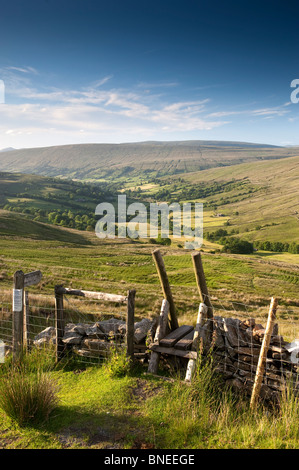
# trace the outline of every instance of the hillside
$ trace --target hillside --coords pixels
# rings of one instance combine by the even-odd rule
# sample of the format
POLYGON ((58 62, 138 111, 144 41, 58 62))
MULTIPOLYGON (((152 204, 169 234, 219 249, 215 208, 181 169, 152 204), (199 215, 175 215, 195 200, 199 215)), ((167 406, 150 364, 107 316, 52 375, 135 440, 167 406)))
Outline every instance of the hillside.
MULTIPOLYGON (((95 217, 95 208, 101 201, 114 201, 117 193, 113 184, 100 183, 96 185, 91 183, 87 184, 76 181, 58 179, 26 174, 0 172, 0 209, 20 214, 35 222, 49 223, 53 224, 81 230, 93 230, 96 222, 95 217)), ((37 233, 40 226, 36 225, 37 233)))
POLYGON ((102 178, 117 179, 124 179, 140 177, 144 178, 190 172, 211 168, 260 160, 281 158, 296 155, 296 149, 238 142, 188 141, 176 142, 150 142, 115 144, 91 144, 71 145, 15 150, 0 153, 0 170, 5 171, 40 174, 40 175, 66 177, 77 179, 97 180, 102 178))
POLYGON ((184 179, 189 183, 196 184, 203 182, 208 185, 214 183, 234 181, 251 189, 247 191, 239 191, 233 188, 227 191, 208 198, 209 203, 217 206, 217 212, 226 215, 231 228, 237 227, 244 238, 251 240, 295 241, 299 242, 299 156, 271 161, 267 161, 234 165, 229 168, 220 168, 184 175, 184 179))
POLYGON ((128 184, 126 190, 133 197, 149 201, 170 202, 201 201, 204 205, 204 233, 213 232, 220 228, 225 228, 229 234, 237 235, 249 241, 294 242, 299 243, 299 156, 280 159, 246 163, 211 169, 180 175, 176 175, 153 179, 150 183, 143 184, 138 187, 128 184))

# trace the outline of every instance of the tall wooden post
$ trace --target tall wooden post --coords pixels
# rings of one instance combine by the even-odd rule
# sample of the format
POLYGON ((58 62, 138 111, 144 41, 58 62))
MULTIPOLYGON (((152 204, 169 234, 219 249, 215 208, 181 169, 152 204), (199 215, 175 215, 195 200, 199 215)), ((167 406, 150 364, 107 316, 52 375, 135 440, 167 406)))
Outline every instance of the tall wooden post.
POLYGON ((63 300, 63 294, 60 290, 61 286, 55 286, 55 319, 56 341, 56 362, 59 362, 62 358, 64 354, 65 350, 65 346, 62 340, 64 333, 64 323, 63 300))
POLYGON ((207 308, 207 319, 211 321, 209 321, 207 330, 208 332, 208 339, 211 343, 212 339, 213 329, 213 307, 210 298, 209 293, 206 282, 201 256, 200 252, 192 252, 192 258, 195 275, 197 285, 200 296, 201 302, 205 304, 207 308))
POLYGON ((269 347, 276 317, 276 312, 278 304, 278 299, 272 297, 271 301, 266 328, 260 352, 259 359, 257 367, 256 374, 251 396, 250 407, 252 409, 256 406, 260 393, 263 378, 265 369, 267 354, 269 347))
POLYGON ((176 315, 175 306, 170 286, 166 270, 162 256, 159 249, 153 251, 152 255, 155 262, 156 267, 159 277, 163 293, 165 298, 169 302, 170 324, 173 331, 179 327, 178 321, 176 315))
POLYGON ((23 351, 23 319, 24 299, 23 295, 24 289, 24 272, 20 270, 15 272, 14 276, 13 299, 13 361, 18 360, 21 358, 23 351))
POLYGON ((206 282, 203 266, 201 257, 200 252, 192 252, 192 258, 197 285, 200 296, 201 302, 205 304, 208 308, 207 317, 209 318, 213 318, 213 307, 211 303, 209 294, 206 282))
POLYGON ((134 359, 134 334, 135 312, 135 299, 136 291, 134 290, 129 290, 128 293, 127 306, 126 329, 126 338, 127 356, 131 359, 132 363, 134 359))

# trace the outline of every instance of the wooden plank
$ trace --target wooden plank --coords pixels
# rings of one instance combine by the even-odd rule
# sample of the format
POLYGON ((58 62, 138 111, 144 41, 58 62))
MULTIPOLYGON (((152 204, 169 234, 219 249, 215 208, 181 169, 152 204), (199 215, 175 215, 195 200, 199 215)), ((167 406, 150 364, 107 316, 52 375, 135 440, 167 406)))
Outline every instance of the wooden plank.
POLYGON ((38 284, 41 281, 42 277, 42 272, 40 271, 35 271, 24 275, 24 287, 27 287, 38 284))
POLYGON ((173 331, 179 327, 178 321, 176 315, 175 306, 170 286, 165 266, 162 256, 159 249, 153 251, 152 255, 155 262, 156 267, 159 277, 163 293, 165 298, 169 302, 170 324, 173 331))
POLYGON ((123 303, 127 302, 128 298, 125 296, 114 294, 99 292, 95 292, 76 289, 66 288, 65 288, 61 286, 57 289, 57 293, 61 294, 70 295, 80 296, 96 300, 100 300, 113 302, 118 303, 123 303))
MULTIPOLYGON (((157 343, 163 339, 166 333, 167 326, 168 322, 169 304, 167 300, 163 298, 159 320, 159 323, 155 335, 154 342, 158 342, 157 343)), ((149 361, 148 372, 154 374, 158 372, 159 361, 160 357, 160 353, 152 351, 151 356, 149 361)))
POLYGON ((194 329, 192 329, 189 333, 176 343, 175 346, 176 349, 186 350, 192 347, 193 341, 194 329))
POLYGON ((193 330, 193 327, 188 325, 184 325, 180 327, 173 331, 159 342, 159 345, 163 347, 167 347, 171 348, 172 347, 181 339, 189 333, 189 332, 193 330))
POLYGON ((192 359, 196 360, 197 358, 197 352, 195 351, 185 351, 173 348, 163 347, 159 345, 152 345, 150 349, 153 351, 158 352, 162 354, 165 354, 177 356, 188 359, 192 359))

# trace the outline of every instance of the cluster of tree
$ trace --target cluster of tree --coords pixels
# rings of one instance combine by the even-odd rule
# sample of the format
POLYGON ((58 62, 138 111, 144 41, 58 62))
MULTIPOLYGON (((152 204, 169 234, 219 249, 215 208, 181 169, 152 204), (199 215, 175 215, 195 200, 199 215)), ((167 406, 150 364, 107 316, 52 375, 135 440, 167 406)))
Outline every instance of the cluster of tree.
POLYGON ((43 222, 45 222, 66 227, 73 228, 80 230, 94 230, 97 221, 94 216, 94 212, 83 210, 80 211, 76 210, 67 210, 65 211, 60 209, 54 210, 49 210, 38 209, 34 207, 24 207, 16 205, 12 205, 6 204, 4 207, 5 210, 21 213, 31 216, 33 216, 33 220, 43 222))
POLYGON ((231 237, 225 239, 224 244, 222 251, 227 253, 244 254, 249 254, 253 253, 254 249, 253 244, 245 240, 233 237, 231 237))
POLYGON ((288 252, 294 254, 299 254, 299 245, 295 242, 289 243, 285 242, 281 242, 259 241, 255 241, 254 244, 255 248, 259 250, 265 251, 278 252, 288 252))
POLYGON ((163 245, 166 246, 170 246, 171 244, 171 239, 169 238, 161 238, 160 234, 159 237, 156 239, 150 238, 150 243, 155 244, 163 245))
POLYGON ((205 234, 205 238, 209 241, 215 242, 220 240, 228 236, 229 235, 226 229, 219 229, 214 232, 208 232, 205 234))

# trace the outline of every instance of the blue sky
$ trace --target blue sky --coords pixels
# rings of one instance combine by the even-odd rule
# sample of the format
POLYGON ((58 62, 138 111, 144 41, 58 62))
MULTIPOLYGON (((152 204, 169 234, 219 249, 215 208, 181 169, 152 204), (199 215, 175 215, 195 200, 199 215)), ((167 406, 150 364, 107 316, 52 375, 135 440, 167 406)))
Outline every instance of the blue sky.
POLYGON ((0 2, 0 78, 5 86, 5 102, 0 105, 0 148, 10 147, 19 148, 78 143, 129 142, 152 140, 233 140, 285 145, 298 145, 299 104, 291 103, 291 81, 299 78, 299 40, 298 25, 299 3, 295 0, 234 1, 168 0, 92 0, 12 0, 0 2))

